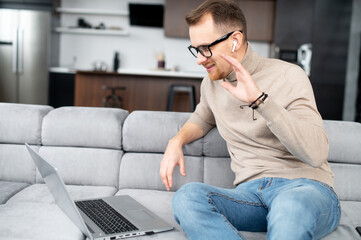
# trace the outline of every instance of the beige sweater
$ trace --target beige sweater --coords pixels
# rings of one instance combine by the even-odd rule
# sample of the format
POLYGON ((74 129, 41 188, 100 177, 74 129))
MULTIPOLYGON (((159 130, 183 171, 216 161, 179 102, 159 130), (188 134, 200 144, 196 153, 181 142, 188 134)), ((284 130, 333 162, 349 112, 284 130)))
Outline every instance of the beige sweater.
MULTIPOLYGON (((205 135, 215 125, 227 143, 228 150, 232 160, 231 167, 235 175, 234 185, 244 182, 264 177, 276 177, 292 179, 299 178, 306 178, 321 181, 333 187, 333 174, 327 161, 329 145, 327 136, 323 128, 323 121, 317 109, 311 84, 307 76, 300 67, 280 60, 263 58, 253 51, 249 45, 242 64, 251 75, 260 89, 269 95, 266 100, 254 113, 257 120, 252 120, 252 109, 247 106, 241 109, 240 105, 247 104, 238 100, 220 85, 222 81, 211 81, 208 76, 203 79, 201 87, 201 100, 188 121, 199 125, 203 130, 205 135)), ((236 85, 237 81, 233 71, 224 80, 236 85)))

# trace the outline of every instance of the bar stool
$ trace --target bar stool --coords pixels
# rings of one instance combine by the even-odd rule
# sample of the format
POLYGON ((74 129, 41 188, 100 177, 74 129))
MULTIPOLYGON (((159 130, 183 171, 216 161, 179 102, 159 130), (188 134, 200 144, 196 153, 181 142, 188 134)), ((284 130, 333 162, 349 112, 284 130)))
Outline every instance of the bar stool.
POLYGON ((190 110, 192 113, 195 109, 196 104, 195 101, 195 89, 194 85, 184 84, 174 84, 169 87, 168 98, 167 107, 167 111, 172 111, 173 103, 174 98, 175 94, 180 93, 187 93, 189 97, 190 105, 190 110))
POLYGON ((103 85, 102 88, 104 90, 111 90, 111 94, 103 98, 103 107, 122 108, 123 106, 123 99, 119 96, 116 93, 117 90, 124 90, 127 88, 123 87, 117 87, 107 86, 103 85))

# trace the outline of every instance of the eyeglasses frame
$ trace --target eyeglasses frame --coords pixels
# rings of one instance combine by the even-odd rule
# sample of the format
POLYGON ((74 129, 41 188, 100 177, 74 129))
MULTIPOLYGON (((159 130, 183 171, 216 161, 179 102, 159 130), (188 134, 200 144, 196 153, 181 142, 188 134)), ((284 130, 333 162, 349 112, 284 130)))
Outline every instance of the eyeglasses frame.
POLYGON ((238 31, 242 33, 244 32, 241 30, 236 30, 234 31, 233 31, 224 35, 217 39, 213 42, 208 45, 201 45, 197 47, 195 47, 191 45, 188 46, 188 50, 190 51, 193 56, 197 58, 198 57, 198 53, 201 53, 201 55, 207 58, 209 58, 213 56, 212 52, 210 48, 211 47, 223 41, 224 41, 230 37, 234 32, 238 31), (201 47, 203 47, 203 48, 207 47, 210 53, 210 55, 209 56, 205 56, 202 50, 198 49, 201 47), (191 49, 193 49, 192 48, 196 50, 197 54, 197 55, 194 54, 191 49))

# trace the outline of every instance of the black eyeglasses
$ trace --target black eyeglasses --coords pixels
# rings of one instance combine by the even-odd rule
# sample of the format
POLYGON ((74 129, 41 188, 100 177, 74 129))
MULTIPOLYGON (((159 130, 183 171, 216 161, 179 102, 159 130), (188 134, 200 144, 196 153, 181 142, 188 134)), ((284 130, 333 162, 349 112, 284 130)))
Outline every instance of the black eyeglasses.
MULTIPOLYGON (((211 47, 229 38, 233 33, 237 31, 237 30, 235 31, 233 31, 219 38, 210 44, 208 45, 202 45, 198 47, 191 46, 193 45, 188 46, 189 51, 191 52, 193 56, 197 58, 198 57, 198 53, 201 53, 201 55, 207 58, 211 57, 212 55, 212 53, 210 47, 211 47)), ((238 30, 239 31, 242 33, 242 30, 238 30)))

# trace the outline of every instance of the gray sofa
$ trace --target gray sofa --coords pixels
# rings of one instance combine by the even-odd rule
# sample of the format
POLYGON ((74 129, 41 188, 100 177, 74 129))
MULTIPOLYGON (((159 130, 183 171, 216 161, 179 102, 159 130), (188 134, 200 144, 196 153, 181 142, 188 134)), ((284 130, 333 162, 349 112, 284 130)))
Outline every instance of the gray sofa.
MULTIPOLYGON (((52 164, 57 167, 73 199, 79 199, 128 194, 153 211, 176 228, 172 231, 153 235, 139 237, 138 239, 187 239, 184 233, 173 219, 171 201, 174 192, 186 183, 197 181, 223 187, 232 188, 233 176, 229 166, 230 160, 226 145, 215 127, 205 137, 184 147, 186 162, 187 177, 182 177, 176 168, 174 175, 174 186, 171 192, 167 192, 161 182, 159 175, 160 162, 169 139, 174 136, 189 117, 190 113, 135 111, 130 114, 125 110, 104 108, 66 107, 55 109, 49 106, 0 103, 0 239, 51 239, 68 240, 85 239, 82 234, 55 204, 34 165, 24 145, 26 141, 52 164)), ((329 160, 335 175, 335 189, 341 201, 342 215, 340 226, 332 233, 324 239, 361 239, 355 230, 356 225, 361 227, 361 124, 352 122, 324 121, 330 144, 329 160)), ((254 233, 244 232, 246 239, 265 239, 265 233, 254 233)))

